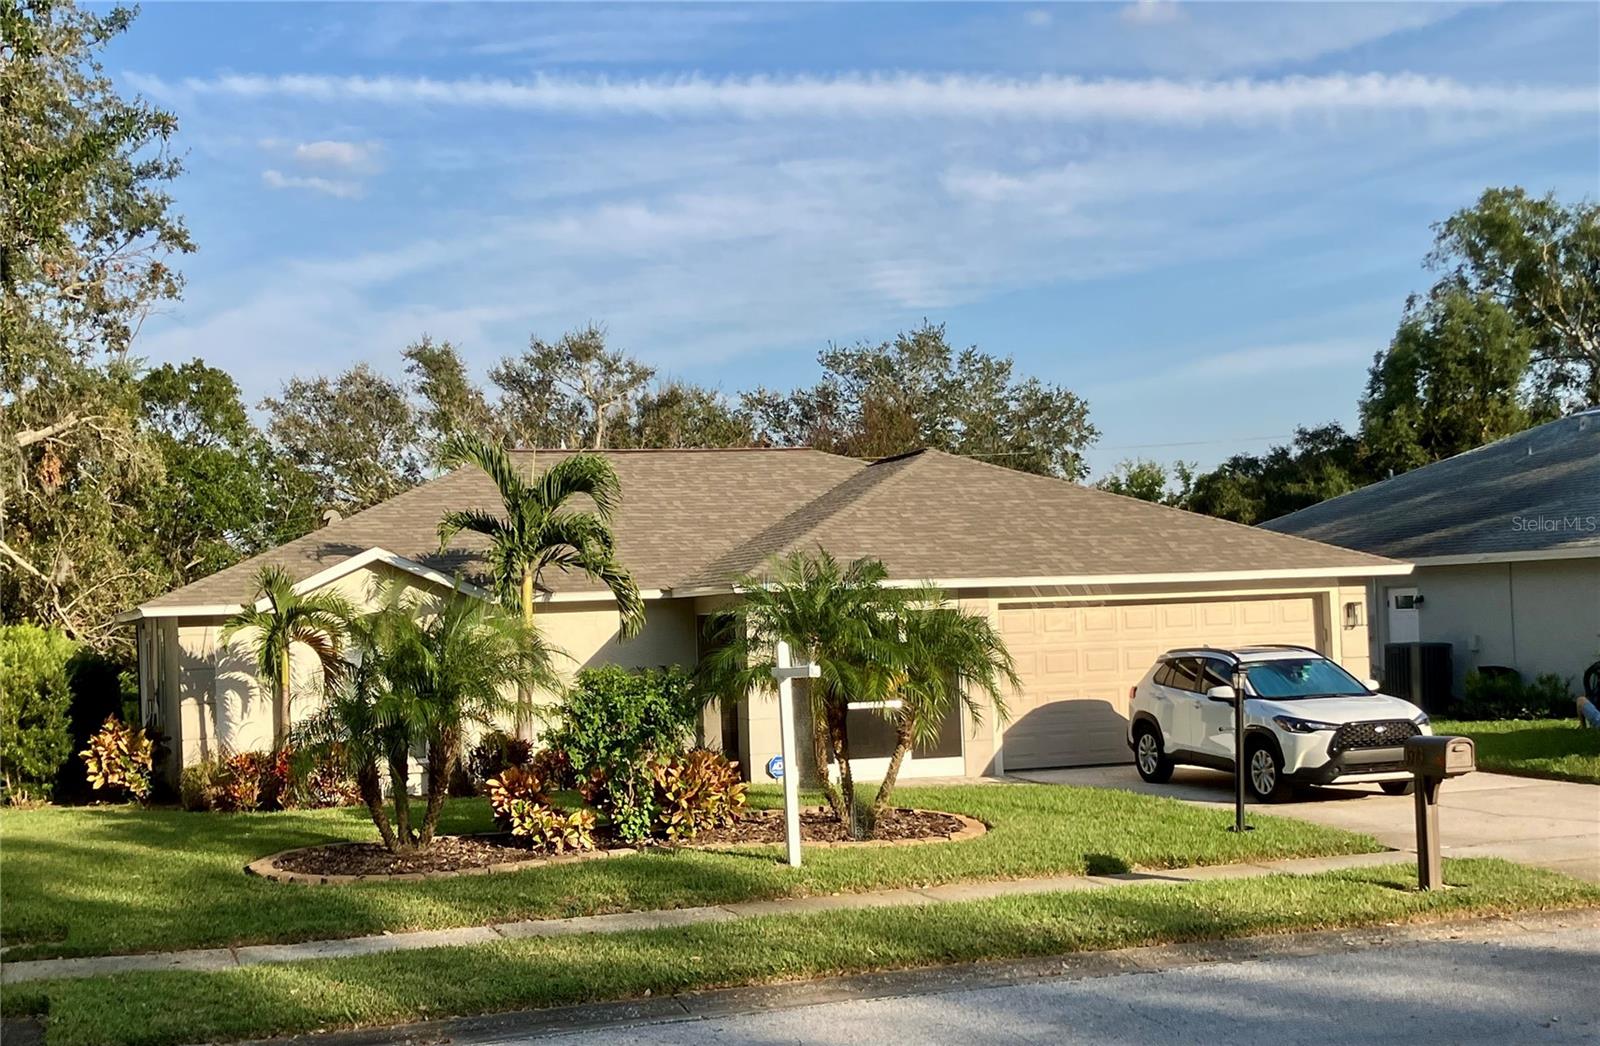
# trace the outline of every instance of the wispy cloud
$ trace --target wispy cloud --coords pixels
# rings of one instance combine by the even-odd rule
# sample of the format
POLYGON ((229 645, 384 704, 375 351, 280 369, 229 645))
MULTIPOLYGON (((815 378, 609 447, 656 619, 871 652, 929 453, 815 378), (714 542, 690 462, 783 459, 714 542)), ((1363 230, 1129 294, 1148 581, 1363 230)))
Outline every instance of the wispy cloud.
POLYGON ((380 148, 377 143, 334 140, 319 140, 299 143, 293 147, 292 154, 295 160, 304 166, 344 170, 358 172, 369 172, 377 166, 377 158, 380 148))
POLYGON ((147 76, 129 77, 138 88, 156 96, 187 95, 404 106, 430 106, 686 119, 714 117, 754 120, 803 117, 849 119, 922 118, 1066 122, 1132 122, 1155 124, 1257 123, 1318 115, 1402 113, 1560 115, 1594 113, 1600 106, 1592 87, 1465 83, 1445 76, 1373 74, 1226 80, 1098 79, 1052 76, 1019 79, 986 76, 893 74, 779 78, 759 77, 624 79, 540 76, 528 80, 235 74, 170 82, 147 76))
POLYGON ((262 182, 269 188, 280 190, 308 190, 340 198, 350 199, 359 198, 363 192, 359 183, 347 180, 333 179, 317 176, 305 176, 286 174, 276 169, 269 169, 262 171, 262 182))

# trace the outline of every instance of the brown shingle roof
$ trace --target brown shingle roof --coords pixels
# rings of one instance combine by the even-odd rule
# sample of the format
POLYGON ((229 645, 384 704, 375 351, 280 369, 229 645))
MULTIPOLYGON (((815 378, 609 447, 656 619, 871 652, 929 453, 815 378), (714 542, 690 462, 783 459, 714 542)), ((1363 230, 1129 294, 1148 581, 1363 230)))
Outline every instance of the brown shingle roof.
POLYGON ((681 588, 709 587, 757 570, 773 555, 822 547, 843 561, 867 555, 883 560, 892 577, 901 579, 1030 578, 1322 569, 1358 569, 1391 565, 1389 560, 1301 539, 1276 540, 1287 536, 931 450, 876 462, 686 579, 681 588))
MULTIPOLYGON (((805 449, 606 451, 619 475, 624 496, 615 523, 619 555, 643 590, 668 587, 783 516, 798 497, 810 498, 866 467, 862 461, 805 449)), ((459 535, 445 554, 438 551, 437 522, 446 509, 477 507, 498 511, 498 496, 488 477, 471 467, 453 471, 384 502, 143 604, 147 608, 240 603, 254 595, 256 570, 267 563, 281 565, 298 581, 376 546, 453 575, 482 581, 481 540, 470 534, 459 535)), ((555 592, 585 591, 599 588, 582 575, 551 571, 542 581, 555 592)), ((543 467, 569 452, 563 451, 515 452, 515 460, 543 467)))
MULTIPOLYGON (((623 498, 616 522, 619 555, 643 590, 719 588, 785 551, 823 547, 841 559, 871 556, 884 560, 892 576, 900 579, 1025 578, 1324 569, 1357 571, 1391 564, 1382 558, 1214 519, 935 451, 920 451, 871 464, 806 449, 719 451, 607 451, 621 478, 623 498)), ((434 529, 443 510, 458 507, 496 508, 497 498, 489 479, 474 469, 460 469, 294 541, 143 604, 147 608, 238 603, 253 596, 256 569, 267 562, 284 566, 297 581, 376 546, 445 572, 480 581, 483 567, 475 537, 465 534, 440 554, 434 529)), ((555 573, 543 580, 555 592, 593 591, 598 587, 582 575, 555 573)), ((565 452, 539 452, 541 464, 565 452)))

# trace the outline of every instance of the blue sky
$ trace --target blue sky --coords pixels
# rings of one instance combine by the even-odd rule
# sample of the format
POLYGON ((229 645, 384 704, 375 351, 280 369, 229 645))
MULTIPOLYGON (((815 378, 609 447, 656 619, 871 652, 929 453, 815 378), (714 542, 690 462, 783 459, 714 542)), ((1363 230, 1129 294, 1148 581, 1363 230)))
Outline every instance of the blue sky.
POLYGON ((254 402, 294 373, 333 372, 361 359, 398 374, 400 348, 424 332, 456 342, 479 373, 501 356, 590 320, 606 323, 613 342, 669 374, 725 389, 812 382, 825 343, 885 338, 925 317, 947 323, 953 341, 1015 356, 1021 368, 1084 394, 1103 437, 1090 457, 1096 474, 1131 456, 1216 461, 1312 423, 1353 420, 1368 361, 1390 338, 1407 294, 1425 288, 1429 226, 1491 185, 1518 184, 1574 199, 1600 192, 1600 9, 1593 5, 1166 4, 532 5, 151 4, 106 60, 114 77, 178 113, 188 170, 174 193, 202 249, 186 262, 187 297, 146 323, 140 351, 155 361, 200 356, 233 372, 254 402))

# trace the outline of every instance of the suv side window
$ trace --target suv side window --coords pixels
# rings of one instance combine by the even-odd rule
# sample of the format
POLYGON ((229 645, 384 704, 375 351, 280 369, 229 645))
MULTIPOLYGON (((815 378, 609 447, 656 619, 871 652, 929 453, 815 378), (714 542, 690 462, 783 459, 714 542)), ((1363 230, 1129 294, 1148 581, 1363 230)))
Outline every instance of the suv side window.
POLYGON ((1199 692, 1199 667, 1197 658, 1184 657, 1174 659, 1168 663, 1171 669, 1171 678, 1167 685, 1173 688, 1193 692, 1199 692))
POLYGON ((1216 658, 1203 658, 1201 662, 1202 673, 1200 690, 1204 692, 1213 687, 1233 685, 1232 668, 1227 662, 1216 658))

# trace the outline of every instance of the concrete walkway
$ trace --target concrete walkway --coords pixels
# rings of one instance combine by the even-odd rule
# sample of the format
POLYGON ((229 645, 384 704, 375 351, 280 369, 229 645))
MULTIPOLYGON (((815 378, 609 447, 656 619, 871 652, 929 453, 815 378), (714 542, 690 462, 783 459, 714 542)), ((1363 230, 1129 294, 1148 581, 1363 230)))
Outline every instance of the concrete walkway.
POLYGON ((480 944, 507 939, 645 930, 718 922, 768 915, 946 903, 1055 892, 1256 877, 1274 873, 1303 874, 1348 868, 1368 867, 1415 860, 1410 854, 1386 852, 1106 875, 1070 876, 987 882, 955 883, 932 887, 744 902, 736 904, 506 923, 305 942, 113 956, 35 960, 0 964, 0 985, 51 978, 79 978, 135 971, 176 970, 215 971, 252 965, 313 959, 359 956, 427 948, 480 944))
MULTIPOLYGON (((1600 882, 1600 786, 1479 772, 1443 783, 1440 798, 1441 852, 1448 857, 1494 856, 1550 869, 1593 882, 1600 882)), ((1385 796, 1374 784, 1310 789, 1291 803, 1252 806, 1252 811, 1300 819, 1369 835, 1393 849, 1415 851, 1415 830, 1413 798, 1385 796)), ((1232 777, 1196 768, 1178 768, 1169 784, 1153 785, 1143 782, 1132 766, 1018 772, 1012 777, 1035 782, 1113 788, 1171 797, 1210 807, 1232 807, 1232 777)))

